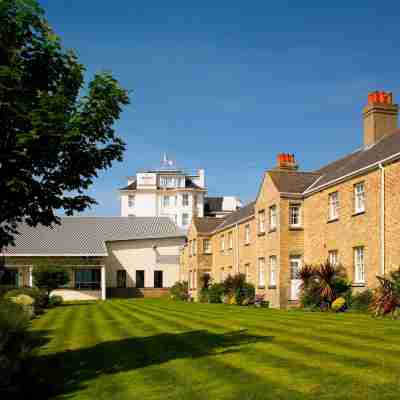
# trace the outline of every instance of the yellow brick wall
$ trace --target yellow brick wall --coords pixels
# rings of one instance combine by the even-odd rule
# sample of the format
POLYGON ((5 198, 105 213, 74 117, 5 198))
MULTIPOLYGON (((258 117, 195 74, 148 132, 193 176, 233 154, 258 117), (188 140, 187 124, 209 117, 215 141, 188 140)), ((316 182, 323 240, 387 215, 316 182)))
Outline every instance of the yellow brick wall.
POLYGON ((338 260, 346 269, 349 278, 354 280, 354 246, 364 246, 365 268, 365 274, 366 286, 373 286, 377 283, 375 278, 379 271, 379 244, 380 172, 376 170, 364 176, 355 178, 319 192, 305 199, 305 262, 310 264, 321 263, 327 259, 329 250, 338 250, 338 260), (365 213, 354 216, 354 184, 364 181, 365 189, 365 213), (339 220, 332 222, 328 222, 328 200, 329 193, 339 191, 339 220))
POLYGON ((385 268, 386 272, 396 269, 400 266, 400 192, 399 188, 400 178, 400 162, 396 162, 385 167, 385 268))
POLYGON ((255 256, 256 260, 255 273, 256 277, 255 284, 257 293, 265 294, 265 299, 269 301, 272 307, 279 307, 280 303, 280 286, 278 283, 275 288, 270 288, 269 275, 269 256, 277 256, 277 284, 281 279, 284 274, 281 263, 280 245, 281 229, 281 205, 280 194, 273 183, 270 175, 266 173, 262 182, 255 206, 256 230, 257 231, 256 238, 255 256), (276 204, 278 218, 276 231, 270 231, 269 222, 269 208, 276 204), (265 276, 264 289, 260 288, 260 284, 258 274, 258 262, 261 257, 265 258, 265 276), (259 233, 258 222, 258 215, 263 209, 265 213, 265 234, 259 233))

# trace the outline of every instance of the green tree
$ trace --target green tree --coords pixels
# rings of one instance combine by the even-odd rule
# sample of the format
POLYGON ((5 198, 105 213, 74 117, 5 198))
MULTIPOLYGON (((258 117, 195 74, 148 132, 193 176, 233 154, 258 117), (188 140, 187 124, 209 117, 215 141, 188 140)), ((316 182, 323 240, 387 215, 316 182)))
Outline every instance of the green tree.
POLYGON ((67 270, 61 267, 54 265, 46 265, 44 266, 38 266, 34 268, 32 272, 33 282, 36 287, 43 289, 47 291, 48 295, 54 290, 69 283, 70 279, 67 270))
POLYGON ((34 227, 39 223, 48 226, 61 221, 54 212, 61 209, 68 215, 82 211, 97 202, 85 193, 100 171, 109 168, 114 160, 122 161, 125 144, 115 133, 113 125, 120 115, 123 106, 129 103, 128 94, 109 73, 99 73, 84 87, 84 67, 78 61, 74 53, 63 49, 59 38, 55 35, 44 17, 44 13, 35 0, 0 0, 0 249, 12 243, 19 223, 24 222, 34 227))

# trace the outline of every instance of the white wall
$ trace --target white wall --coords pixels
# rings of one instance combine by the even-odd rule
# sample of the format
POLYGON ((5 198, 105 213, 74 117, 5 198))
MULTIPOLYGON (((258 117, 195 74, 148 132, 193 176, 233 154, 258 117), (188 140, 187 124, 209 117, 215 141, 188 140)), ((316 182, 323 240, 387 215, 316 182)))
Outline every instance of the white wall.
POLYGON ((154 270, 163 270, 163 287, 171 287, 175 282, 179 280, 179 250, 186 240, 183 238, 142 240, 134 240, 111 242, 107 243, 107 248, 109 256, 105 258, 107 287, 117 287, 117 270, 124 269, 127 271, 127 287, 135 287, 136 274, 136 270, 145 270, 145 287, 154 288, 154 270), (158 261, 157 259, 163 256, 173 256, 177 260, 173 263, 158 261), (156 249, 152 248, 156 245, 156 249))
POLYGON ((129 208, 128 198, 129 200, 129 192, 125 192, 121 194, 121 216, 127 216, 131 215, 138 216, 157 216, 157 197, 156 192, 133 192, 130 194, 135 196, 135 203, 134 207, 129 208))

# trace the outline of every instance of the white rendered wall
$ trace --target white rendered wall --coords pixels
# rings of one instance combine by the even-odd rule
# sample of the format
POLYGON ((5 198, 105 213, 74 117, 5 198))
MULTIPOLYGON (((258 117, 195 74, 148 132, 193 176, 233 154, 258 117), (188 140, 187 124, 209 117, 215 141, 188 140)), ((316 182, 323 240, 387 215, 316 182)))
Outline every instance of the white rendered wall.
POLYGON ((134 207, 129 207, 129 194, 128 192, 121 194, 121 216, 127 216, 132 215, 140 217, 154 216, 158 216, 157 209, 157 196, 156 192, 140 192, 132 192, 132 194, 135 198, 134 203, 134 207))
POLYGON ((163 270, 163 287, 170 287, 180 278, 179 273, 179 251, 185 241, 183 237, 181 238, 138 240, 120 241, 107 243, 107 248, 109 256, 104 259, 106 267, 106 277, 107 287, 117 287, 117 270, 127 270, 127 287, 136 287, 136 270, 145 270, 145 287, 151 288, 154 287, 154 270, 163 270), (163 261, 163 256, 170 259, 168 262, 163 261))

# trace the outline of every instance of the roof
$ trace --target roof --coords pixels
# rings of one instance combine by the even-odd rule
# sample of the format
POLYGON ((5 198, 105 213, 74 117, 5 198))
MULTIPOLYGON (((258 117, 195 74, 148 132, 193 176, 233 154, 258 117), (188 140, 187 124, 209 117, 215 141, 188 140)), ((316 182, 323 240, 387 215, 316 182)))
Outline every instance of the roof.
POLYGON ((348 175, 354 173, 359 170, 380 162, 385 159, 400 153, 400 129, 398 129, 389 135, 384 137, 373 146, 353 152, 345 157, 327 165, 317 171, 322 177, 313 186, 313 190, 330 182, 348 175))
POLYGON ((273 182, 279 191, 285 193, 296 193, 301 194, 312 184, 321 176, 317 173, 308 172, 292 171, 285 171, 273 170, 268 172, 273 182))
POLYGON ((217 226, 215 230, 219 231, 235 224, 254 215, 254 209, 255 201, 253 201, 238 210, 234 212, 233 212, 226 217, 221 224, 217 226))
POLYGON ((205 197, 204 200, 204 212, 207 214, 218 212, 222 212, 223 210, 223 202, 224 198, 222 197, 205 197))
POLYGON ((34 228, 24 224, 19 225, 18 230, 20 234, 15 236, 15 246, 9 246, 4 254, 8 255, 40 255, 103 256, 107 255, 106 242, 110 241, 171 238, 176 237, 185 237, 184 232, 177 227, 168 217, 63 217, 60 225, 55 225, 51 228, 40 225, 34 228))
MULTIPOLYGON (((205 190, 199 186, 195 184, 191 178, 186 177, 185 180, 185 188, 189 188, 200 189, 205 190)), ((124 187, 120 188, 120 190, 137 190, 137 181, 135 180, 128 185, 124 187)), ((161 187, 156 187, 159 189, 161 189, 161 187)))
POLYGON ((329 184, 353 175, 359 171, 362 171, 370 167, 376 166, 381 162, 392 157, 400 156, 400 129, 396 129, 393 133, 386 136, 372 146, 354 151, 354 152, 330 163, 313 172, 274 170, 268 172, 277 188, 281 193, 302 194, 307 194, 324 187, 329 184))
POLYGON ((201 218, 194 218, 194 223, 199 234, 209 234, 213 232, 218 225, 221 225, 224 220, 223 218, 208 217, 205 217, 201 218))

